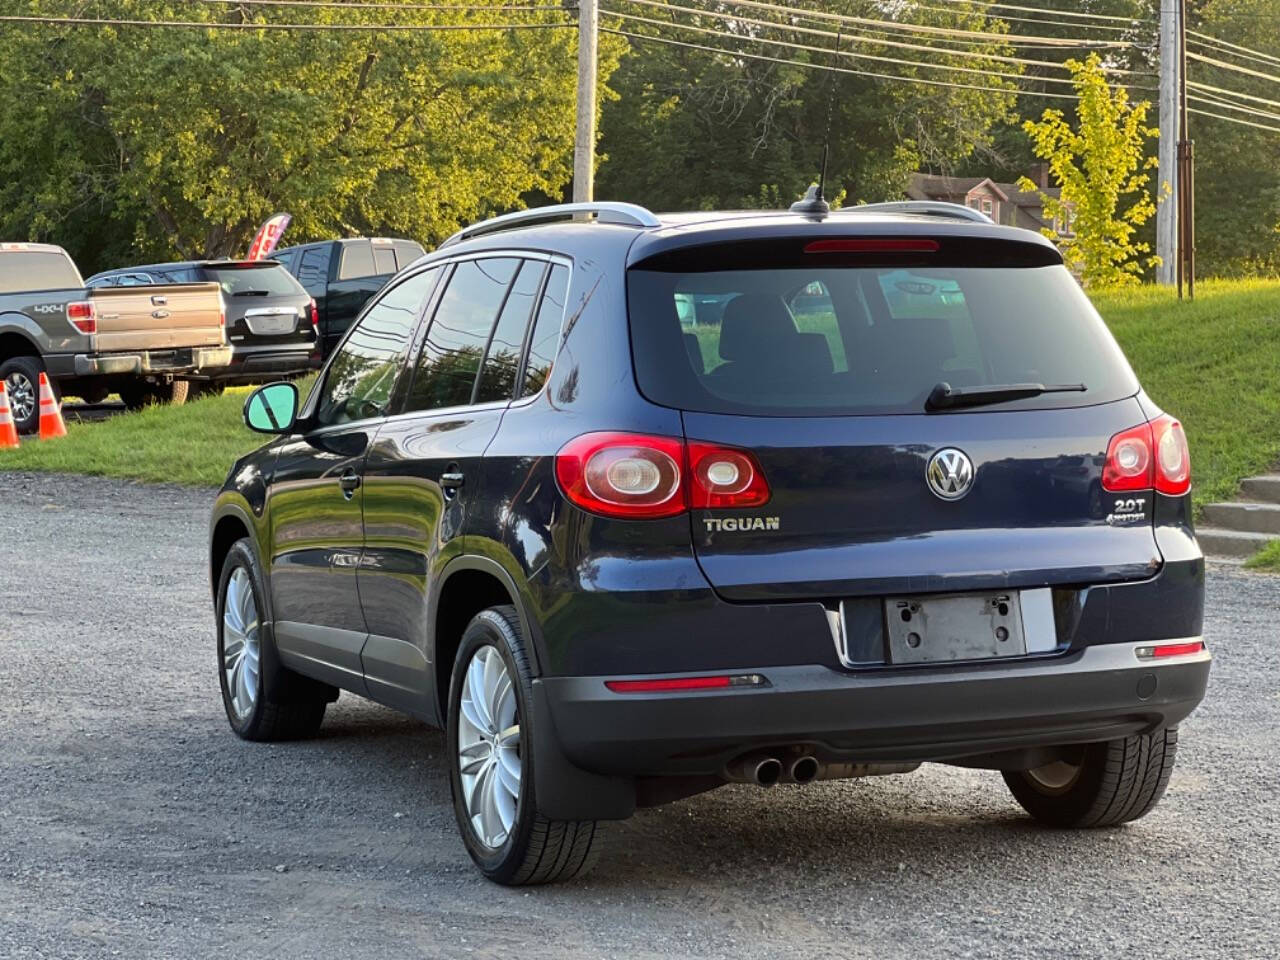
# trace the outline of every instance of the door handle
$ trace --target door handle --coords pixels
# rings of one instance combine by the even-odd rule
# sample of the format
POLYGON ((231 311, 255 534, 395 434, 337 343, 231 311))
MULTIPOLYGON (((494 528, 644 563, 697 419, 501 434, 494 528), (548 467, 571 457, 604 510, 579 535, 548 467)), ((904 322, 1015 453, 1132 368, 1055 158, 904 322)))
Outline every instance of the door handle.
POLYGON ((339 484, 345 499, 349 500, 353 498, 354 493, 361 485, 361 478, 356 474, 354 470, 348 469, 343 473, 339 479, 339 484))
POLYGON ((446 472, 441 475, 440 482, 443 489, 455 491, 463 486, 464 482, 464 475, 460 472, 446 472))

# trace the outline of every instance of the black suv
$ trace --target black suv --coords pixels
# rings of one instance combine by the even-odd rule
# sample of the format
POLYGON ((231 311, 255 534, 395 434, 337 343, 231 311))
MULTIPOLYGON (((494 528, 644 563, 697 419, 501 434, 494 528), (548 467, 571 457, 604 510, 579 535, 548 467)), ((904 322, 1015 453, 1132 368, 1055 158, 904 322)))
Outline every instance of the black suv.
POLYGON ((634 205, 601 203, 511 214, 466 230, 392 281, 362 314, 301 405, 292 384, 264 386, 246 401, 247 425, 279 438, 233 465, 211 519, 211 566, 222 694, 232 728, 248 740, 312 735, 342 689, 445 727, 455 810, 467 850, 488 878, 516 885, 572 877, 590 861, 599 822, 733 782, 768 785, 911 771, 924 761, 1000 770, 1018 803, 1052 826, 1099 827, 1139 818, 1158 802, 1173 768, 1178 724, 1203 698, 1211 660, 1201 637, 1204 564, 1192 527, 1189 460, 1182 427, 1146 397, 1108 331, 1048 241, 948 204, 866 207, 831 213, 705 213, 658 217, 634 205))

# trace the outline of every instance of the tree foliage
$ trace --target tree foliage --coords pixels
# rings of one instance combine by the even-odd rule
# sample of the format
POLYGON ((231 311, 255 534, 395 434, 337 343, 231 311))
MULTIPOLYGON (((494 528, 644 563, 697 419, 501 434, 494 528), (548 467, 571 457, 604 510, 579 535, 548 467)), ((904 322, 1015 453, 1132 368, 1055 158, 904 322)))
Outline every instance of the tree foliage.
MULTIPOLYGON (((637 40, 610 82, 618 97, 604 107, 600 195, 665 209, 782 206, 798 198, 819 173, 829 106, 832 102, 828 195, 850 203, 900 198, 909 174, 924 165, 952 165, 989 141, 991 125, 1011 114, 1013 94, 897 81, 637 40)), ((935 47, 937 52, 905 51, 875 39, 842 37, 842 50, 860 55, 945 62, 978 72, 958 74, 812 51, 777 48, 682 32, 674 27, 643 27, 627 20, 626 29, 812 64, 921 80, 947 81, 1005 90, 1012 85, 985 72, 1017 69, 990 57, 1011 52, 1005 42, 994 39, 972 50, 978 57, 956 57, 943 42, 914 34, 889 36, 935 47)), ((769 27, 710 16, 682 15, 681 22, 740 35, 835 48, 835 25, 826 26, 827 37, 794 31, 790 15, 751 10, 750 17, 778 24, 769 27)), ((901 15, 915 23, 998 32, 1004 24, 989 20, 977 3, 901 8, 901 15)), ((823 10, 880 19, 894 16, 893 6, 874 0, 833 0, 823 10)))
MULTIPOLYGON (((1145 125, 1149 102, 1130 103, 1125 88, 1109 86, 1098 56, 1092 53, 1085 61, 1067 60, 1079 100, 1074 128, 1059 109, 1046 109, 1039 121, 1028 120, 1023 124, 1037 156, 1048 162, 1053 176, 1062 185, 1059 198, 1041 192, 1046 218, 1074 224, 1074 235, 1061 243, 1064 258, 1089 287, 1116 286, 1139 282, 1143 267, 1154 263, 1149 243, 1135 238, 1135 231, 1155 214, 1155 203, 1146 187, 1157 158, 1144 156, 1145 141, 1159 132, 1145 125)), ((1037 185, 1025 177, 1019 183, 1020 190, 1035 190, 1037 185)), ((1045 229, 1046 237, 1057 238, 1053 230, 1045 229)))
MULTIPOLYGON (((286 242, 351 233, 392 233, 429 242, 482 215, 521 206, 527 194, 559 195, 571 177, 575 100, 575 35, 572 29, 431 32, 226 30, 6 25, 0 37, 0 237, 60 241, 91 268, 142 260, 243 254, 257 224, 280 209, 295 215, 286 242)), ((129 19, 369 24, 460 24, 466 15, 449 10, 290 8, 285 13, 268 8, 143 0, 100 0, 78 7, 79 15, 129 19)), ((67 4, 32 0, 0 0, 0 12, 66 16, 67 4)), ((549 14, 497 11, 471 15, 472 22, 534 22, 549 14)), ((607 78, 618 57, 619 43, 603 43, 601 75, 607 78)))
MULTIPOLYGON (((1203 276, 1232 276, 1280 273, 1280 132, 1242 125, 1195 113, 1190 118, 1190 133, 1195 142, 1195 193, 1197 274, 1203 276)), ((1275 0, 1209 0, 1200 7, 1196 28, 1275 57, 1280 57, 1280 31, 1276 31, 1278 11, 1275 0)), ((1280 100, 1280 86, 1264 79, 1195 62, 1193 80, 1272 101, 1280 100)), ((1273 127, 1280 127, 1280 108, 1253 101, 1230 98, 1235 102, 1272 115, 1256 116, 1207 104, 1199 105, 1207 112, 1273 127)), ((1246 60, 1242 67, 1280 76, 1280 67, 1246 60)), ((1215 54, 1215 58, 1232 61, 1230 54, 1215 54)))

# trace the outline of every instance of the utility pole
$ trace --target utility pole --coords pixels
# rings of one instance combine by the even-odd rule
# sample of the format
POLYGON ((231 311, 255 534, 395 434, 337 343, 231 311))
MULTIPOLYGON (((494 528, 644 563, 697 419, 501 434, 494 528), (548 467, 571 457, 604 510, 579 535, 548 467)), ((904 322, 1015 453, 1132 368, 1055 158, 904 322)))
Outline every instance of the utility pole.
POLYGON ((594 154, 596 138, 596 104, 598 17, 598 0, 578 0, 578 73, 577 108, 573 185, 573 202, 591 202, 594 196, 594 154))
POLYGON ((1157 184, 1159 200, 1156 213, 1156 252, 1162 261, 1157 270, 1157 283, 1167 286, 1174 286, 1177 275, 1179 254, 1179 179, 1178 142, 1180 138, 1179 105, 1181 50, 1179 39, 1179 7, 1170 0, 1164 0, 1160 7, 1161 11, 1159 42, 1160 60, 1159 95, 1159 127, 1157 184), (1165 197, 1163 190, 1167 182, 1173 192, 1165 197))
POLYGON ((1179 251, 1177 276, 1178 296, 1182 299, 1184 278, 1186 281, 1188 298, 1194 300, 1195 276, 1194 212, 1194 142, 1189 138, 1186 65, 1186 0, 1178 0, 1178 54, 1180 78, 1179 90, 1178 194, 1179 208, 1179 251))

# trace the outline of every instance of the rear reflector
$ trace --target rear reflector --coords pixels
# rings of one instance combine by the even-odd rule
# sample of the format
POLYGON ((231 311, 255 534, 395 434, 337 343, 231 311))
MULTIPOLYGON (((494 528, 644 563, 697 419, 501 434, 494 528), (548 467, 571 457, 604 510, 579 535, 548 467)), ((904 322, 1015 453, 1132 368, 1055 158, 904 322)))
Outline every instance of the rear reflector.
POLYGON ((610 680, 605 682, 606 687, 613 692, 624 693, 691 691, 737 687, 751 687, 768 685, 766 679, 757 673, 746 675, 722 675, 697 677, 660 678, 636 680, 610 680))
POLYGON ((812 241, 804 247, 805 254, 836 253, 863 253, 908 252, 933 253, 938 251, 939 245, 935 240, 924 238, 838 238, 812 241))
POLYGON ((82 334, 95 334, 97 318, 95 305, 90 301, 69 302, 66 307, 66 316, 70 323, 82 334))
POLYGON ((1191 641, 1149 646, 1142 646, 1135 649, 1135 653, 1138 658, 1144 660, 1157 659, 1198 654, 1205 649, 1204 641, 1191 641))

